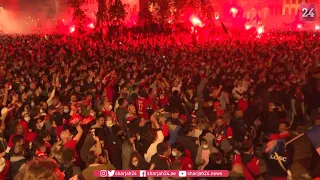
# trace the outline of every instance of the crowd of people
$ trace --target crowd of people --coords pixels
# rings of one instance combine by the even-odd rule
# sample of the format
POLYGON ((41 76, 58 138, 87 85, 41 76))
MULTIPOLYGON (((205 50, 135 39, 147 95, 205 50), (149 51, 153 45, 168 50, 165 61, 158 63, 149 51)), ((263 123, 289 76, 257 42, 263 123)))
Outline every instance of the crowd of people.
MULTIPOLYGON (((188 34, 121 37, 113 41, 102 40, 94 37, 51 35, 4 35, 0 36, 1 127, 0 132, 0 179, 34 180, 47 179, 57 180, 75 178, 88 180, 99 179, 92 174, 97 170, 230 170, 230 179, 243 179, 248 180, 262 178, 277 180, 287 179, 294 153, 293 143, 270 151, 265 150, 269 142, 276 139, 287 142, 298 134, 298 127, 320 124, 320 43, 318 34, 303 32, 270 32, 257 37, 213 37, 205 42, 188 34), (262 163, 266 163, 266 172, 261 171, 262 163)), ((320 158, 313 146, 312 160, 307 174, 303 174, 304 178, 315 178, 320 176, 320 158)), ((141 177, 128 179, 146 179, 141 177)))

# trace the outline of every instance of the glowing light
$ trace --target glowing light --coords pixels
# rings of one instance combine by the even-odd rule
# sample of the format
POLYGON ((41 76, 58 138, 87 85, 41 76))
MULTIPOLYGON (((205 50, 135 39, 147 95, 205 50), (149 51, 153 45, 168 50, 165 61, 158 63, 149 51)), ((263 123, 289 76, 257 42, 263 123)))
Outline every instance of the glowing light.
POLYGON ((66 20, 62 19, 63 22, 66 20))
POLYGON ((257 30, 257 31, 258 34, 262 34, 264 32, 264 28, 263 27, 259 27, 257 30))
POLYGON ((317 30, 320 30, 320 26, 316 25, 318 26, 315 26, 316 31, 317 30))
POLYGON ((238 11, 239 10, 233 7, 230 9, 231 14, 232 13, 237 13, 238 11))
POLYGON ((93 23, 89 23, 91 24, 88 24, 88 27, 92 29, 96 28, 95 27, 93 23))
POLYGON ((169 25, 171 22, 171 20, 168 20, 169 25))
POLYGON ((70 33, 74 33, 75 31, 75 26, 74 25, 70 27, 69 30, 70 33))
POLYGON ((28 18, 31 19, 30 15, 28 18))
POLYGON ((190 20, 193 25, 193 26, 197 26, 202 27, 204 26, 201 20, 200 19, 193 15, 190 17, 190 20))
POLYGON ((298 29, 301 29, 302 27, 301 23, 300 25, 299 23, 297 26, 298 29))
POLYGON ((4 7, 0 7, 1 11, 3 8, 4 7))
POLYGON ((217 20, 219 20, 219 15, 216 15, 215 18, 217 20))
POLYGON ((248 30, 253 26, 250 25, 245 25, 245 29, 248 30))
POLYGON ((231 12, 233 17, 235 17, 237 15, 238 11, 239 10, 233 7, 230 9, 230 13, 231 12))

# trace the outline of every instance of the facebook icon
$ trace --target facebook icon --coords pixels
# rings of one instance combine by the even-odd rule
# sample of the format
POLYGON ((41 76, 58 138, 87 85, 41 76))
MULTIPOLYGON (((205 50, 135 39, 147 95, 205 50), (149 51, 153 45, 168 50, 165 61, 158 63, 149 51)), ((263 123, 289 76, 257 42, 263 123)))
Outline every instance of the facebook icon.
POLYGON ((146 177, 146 170, 140 170, 140 177, 146 177))

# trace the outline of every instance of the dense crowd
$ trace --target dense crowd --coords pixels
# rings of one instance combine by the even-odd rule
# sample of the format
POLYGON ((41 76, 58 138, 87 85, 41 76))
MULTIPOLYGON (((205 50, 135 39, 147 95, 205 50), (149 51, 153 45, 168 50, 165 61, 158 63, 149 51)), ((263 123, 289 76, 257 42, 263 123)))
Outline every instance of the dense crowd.
MULTIPOLYGON (((47 179, 57 180, 74 178, 90 180, 99 178, 93 176, 94 170, 219 170, 230 170, 230 179, 241 179, 250 180, 262 177, 275 180, 287 179, 287 172, 293 161, 294 149, 292 145, 282 146, 271 152, 265 150, 269 140, 280 139, 287 142, 297 135, 298 126, 312 126, 320 123, 320 43, 318 34, 303 32, 270 32, 257 37, 213 37, 206 41, 198 40, 196 36, 184 35, 166 36, 162 35, 122 37, 112 41, 103 40, 93 37, 50 35, 19 35, 13 36, 1 35, 0 40, 1 124, 0 135, 0 179, 34 180, 47 179), (267 171, 259 170, 264 163, 267 171)), ((312 159, 305 178, 319 177, 320 161, 316 150, 312 146, 312 159)))

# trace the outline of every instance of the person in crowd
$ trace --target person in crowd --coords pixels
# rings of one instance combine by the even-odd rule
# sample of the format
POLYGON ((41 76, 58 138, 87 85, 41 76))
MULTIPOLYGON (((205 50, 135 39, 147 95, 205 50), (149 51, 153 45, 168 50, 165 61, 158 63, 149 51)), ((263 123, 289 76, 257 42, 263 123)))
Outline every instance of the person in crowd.
POLYGON ((0 179, 2 180, 6 180, 7 178, 10 174, 11 167, 11 163, 10 160, 9 160, 4 157, 6 148, 1 148, 0 151, 0 179))
POLYGON ((262 123, 264 123, 263 128, 264 126, 264 133, 267 135, 274 134, 278 134, 279 132, 279 122, 281 119, 281 114, 280 116, 281 111, 281 107, 275 105, 275 103, 271 102, 268 105, 268 111, 267 116, 264 122, 262 123))
MULTIPOLYGON (((157 155, 158 148, 157 148, 159 144, 163 142, 164 138, 163 133, 158 123, 157 119, 153 116, 151 116, 152 127, 153 126, 155 128, 156 132, 156 136, 154 138, 152 143, 149 147, 147 151, 144 155, 146 162, 150 163, 152 158, 156 153, 157 155)), ((163 151, 162 153, 164 153, 163 151)))
POLYGON ((224 151, 226 154, 230 149, 230 141, 231 141, 233 137, 233 133, 232 129, 223 118, 218 118, 216 122, 215 135, 216 139, 215 140, 216 147, 218 147, 224 151))
POLYGON ((246 141, 242 146, 240 150, 240 153, 235 155, 235 157, 233 161, 233 169, 236 169, 236 167, 235 167, 237 164, 242 166, 242 170, 244 178, 247 179, 255 179, 259 178, 260 172, 260 162, 258 158, 253 153, 253 145, 251 141, 246 141))
POLYGON ((115 167, 117 169, 121 169, 122 167, 122 163, 121 159, 122 155, 122 146, 124 134, 120 126, 118 126, 113 118, 114 117, 108 116, 110 117, 107 117, 106 125, 103 130, 104 134, 104 146, 105 148, 108 152, 110 156, 109 157, 111 162, 115 167))
POLYGON ((74 151, 74 154, 73 154, 76 161, 75 160, 75 165, 81 166, 80 165, 80 159, 76 149, 76 147, 83 133, 83 131, 81 126, 78 122, 78 125, 76 127, 77 133, 73 138, 69 130, 64 130, 60 135, 61 141, 65 148, 68 148, 74 151))
POLYGON ((208 140, 205 139, 205 137, 201 139, 200 140, 200 145, 198 149, 196 158, 195 162, 199 170, 203 170, 205 166, 209 163, 209 158, 211 153, 217 153, 219 152, 218 149, 213 146, 213 143, 208 143, 208 140))
POLYGON ((234 115, 229 125, 232 130, 233 138, 233 140, 239 143, 242 143, 245 139, 246 132, 246 128, 242 118, 243 116, 243 111, 239 109, 240 110, 236 110, 234 115))
POLYGON ((96 122, 97 123, 90 127, 93 129, 100 128, 102 128, 105 124, 105 117, 103 116, 101 116, 97 118, 96 122))
POLYGON ((45 143, 46 142, 42 139, 39 138, 35 140, 32 144, 32 150, 30 151, 34 151, 31 153, 33 153, 33 157, 42 157, 46 158, 47 156, 45 143))
POLYGON ((270 149, 270 150, 266 150, 268 154, 267 153, 268 158, 266 163, 267 171, 267 177, 271 179, 286 179, 289 177, 287 176, 292 176, 291 171, 289 171, 291 164, 292 166, 293 159, 294 149, 292 144, 286 145, 285 146, 285 142, 287 142, 290 140, 290 136, 287 135, 283 136, 280 135, 279 137, 270 137, 272 138, 276 138, 270 141, 269 141, 267 145, 267 149, 269 144, 274 144, 275 147, 270 149))
POLYGON ((205 166, 204 170, 213 170, 211 169, 219 170, 223 170, 222 157, 221 153, 219 152, 214 152, 216 153, 211 153, 209 157, 209 161, 207 165, 205 166))
POLYGON ((25 151, 23 146, 21 145, 16 145, 14 148, 13 156, 11 157, 10 158, 10 162, 11 166, 10 168, 9 179, 14 179, 16 175, 25 164, 27 161, 27 159, 25 157, 25 151))
POLYGON ((136 135, 133 133, 127 135, 125 140, 122 145, 122 169, 125 170, 129 169, 130 155, 131 157, 132 153, 136 151, 135 143, 136 139, 136 135))
POLYGON ((169 130, 169 135, 170 139, 168 141, 169 145, 171 145, 175 142, 176 142, 178 137, 178 133, 182 126, 181 121, 179 118, 179 111, 177 109, 173 109, 171 113, 171 118, 168 118, 166 123, 169 130))
MULTIPOLYGON (((131 170, 145 170, 149 168, 148 164, 145 161, 141 155, 140 157, 140 154, 136 152, 133 152, 130 156, 130 161, 128 165, 128 168, 131 170)), ((145 180, 148 178, 144 177, 134 177, 133 180, 145 180)))
POLYGON ((95 152, 91 151, 90 151, 87 156, 87 159, 88 167, 82 171, 82 175, 83 175, 85 179, 91 179, 96 180, 94 179, 99 179, 99 177, 95 177, 94 175, 94 171, 97 170, 114 170, 115 168, 107 159, 97 156, 95 152))
POLYGON ((151 165, 150 170, 169 170, 169 169, 171 162, 170 156, 171 152, 171 150, 169 144, 165 142, 164 142, 157 144, 157 153, 152 156, 150 163, 151 165))
POLYGON ((46 179, 58 180, 62 180, 65 178, 64 177, 63 173, 59 170, 58 166, 54 160, 46 158, 42 158, 38 159, 35 159, 27 163, 25 167, 19 172, 15 178, 17 180, 31 179, 38 180, 45 178, 46 179))
MULTIPOLYGON (((182 165, 180 161, 178 160, 174 161, 173 161, 170 166, 170 170, 176 170, 174 171, 181 170, 182 170, 182 165)), ((185 177, 171 177, 167 178, 162 178, 162 180, 186 180, 189 178, 185 177)))
POLYGON ((128 112, 127 105, 128 107, 127 100, 125 98, 121 98, 118 100, 119 106, 117 109, 116 114, 119 124, 119 125, 124 133, 125 131, 126 133, 127 129, 126 116, 128 112))
POLYGON ((186 125, 186 126, 182 128, 182 133, 178 138, 178 142, 179 142, 185 146, 185 148, 189 150, 191 154, 192 161, 195 162, 199 145, 195 142, 197 142, 197 140, 194 136, 195 132, 195 128, 191 125, 186 125))
POLYGON ((193 168, 193 160, 192 162, 190 151, 186 150, 183 144, 176 142, 171 147, 171 151, 172 149, 171 155, 175 158, 173 159, 179 160, 182 166, 181 170, 192 170, 193 168))

